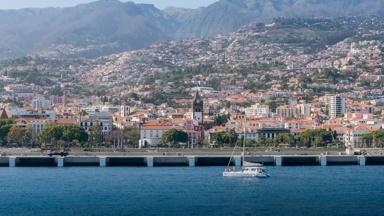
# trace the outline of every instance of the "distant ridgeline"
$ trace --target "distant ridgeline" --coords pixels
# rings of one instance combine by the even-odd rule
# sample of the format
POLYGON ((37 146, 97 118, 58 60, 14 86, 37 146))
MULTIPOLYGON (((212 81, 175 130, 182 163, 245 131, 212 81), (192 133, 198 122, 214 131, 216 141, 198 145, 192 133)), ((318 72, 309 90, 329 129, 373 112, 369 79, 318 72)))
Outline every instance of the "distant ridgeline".
MULTIPOLYGON (((88 71, 93 75, 92 69, 106 65, 124 58, 124 54, 129 54, 130 58, 123 61, 133 70, 132 65, 138 64, 151 65, 160 68, 167 68, 171 73, 161 73, 154 76, 146 76, 145 82, 152 83, 157 79, 167 82, 181 81, 186 78, 190 78, 194 75, 201 74, 205 76, 214 73, 238 73, 246 75, 255 71, 263 71, 271 69, 286 69, 287 65, 281 62, 259 63, 254 61, 258 59, 272 59, 284 55, 299 55, 299 51, 305 54, 313 54, 336 44, 346 39, 354 41, 369 40, 376 40, 384 42, 383 32, 379 34, 365 34, 374 31, 382 31, 384 27, 384 18, 375 16, 363 17, 315 18, 275 18, 270 22, 273 24, 258 23, 254 22, 240 28, 237 32, 204 38, 199 41, 186 39, 176 39, 170 42, 161 42, 135 53, 127 52, 98 58, 76 58, 82 52, 66 52, 62 50, 54 55, 38 55, 8 59, 0 61, 0 75, 6 75, 12 78, 18 78, 25 83, 32 83, 40 85, 46 85, 59 78, 72 79, 77 79, 76 74, 81 74, 88 71), (233 47, 256 47, 264 46, 276 51, 263 53, 258 50, 256 58, 247 57, 256 51, 252 49, 236 51, 233 47), (176 62, 168 60, 173 56, 168 56, 161 51, 172 50, 172 54, 177 60, 182 58, 183 62, 176 62), (196 50, 206 50, 213 54, 217 57, 208 56, 207 52, 196 55, 196 50), (147 57, 154 54, 161 56, 162 60, 147 57), (232 56, 232 60, 238 67, 232 67, 228 56, 232 56), (241 40, 233 39, 234 34, 238 35, 241 40), (192 47, 189 43, 195 43, 192 47), (228 64, 222 64, 225 60, 228 64)), ((103 68, 107 71, 114 71, 114 68, 103 68)))
POLYGON ((301 17, 299 18, 354 16, 384 16, 384 2, 380 0, 221 0, 207 7, 196 9, 190 9, 168 8, 161 11, 152 5, 144 4, 135 4, 131 2, 122 3, 116 0, 100 0, 100 1, 68 8, 27 9, 17 10, 0 10, 0 58, 9 58, 34 53, 42 53, 46 55, 76 55, 91 57, 111 54, 129 50, 140 49, 156 42, 183 37, 203 37, 236 31, 243 26, 255 22, 268 22, 277 17, 301 17))

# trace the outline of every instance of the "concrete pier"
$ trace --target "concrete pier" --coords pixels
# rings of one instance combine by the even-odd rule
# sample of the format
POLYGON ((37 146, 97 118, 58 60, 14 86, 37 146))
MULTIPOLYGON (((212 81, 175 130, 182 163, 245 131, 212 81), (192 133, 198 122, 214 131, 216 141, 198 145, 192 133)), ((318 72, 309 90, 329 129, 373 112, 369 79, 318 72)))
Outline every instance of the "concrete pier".
POLYGON ((364 156, 358 156, 359 165, 361 166, 365 166, 366 164, 366 157, 364 156))
POLYGON ((64 167, 64 157, 58 157, 57 160, 57 166, 60 167, 64 167))
POLYGON ((282 157, 280 156, 275 156, 275 165, 278 166, 282 166, 282 157))
POLYGON ((99 163, 100 167, 106 167, 107 165, 107 158, 105 157, 99 157, 99 163))
POLYGON ((327 166, 327 157, 325 156, 320 156, 320 165, 323 166, 327 166))
POLYGON ((188 163, 189 167, 195 167, 195 161, 196 163, 195 158, 196 157, 191 156, 189 157, 188 158, 188 163))
POLYGON ((154 157, 146 157, 147 166, 150 167, 154 167, 154 157))
POLYGON ((16 157, 9 157, 9 167, 16 167, 16 157))

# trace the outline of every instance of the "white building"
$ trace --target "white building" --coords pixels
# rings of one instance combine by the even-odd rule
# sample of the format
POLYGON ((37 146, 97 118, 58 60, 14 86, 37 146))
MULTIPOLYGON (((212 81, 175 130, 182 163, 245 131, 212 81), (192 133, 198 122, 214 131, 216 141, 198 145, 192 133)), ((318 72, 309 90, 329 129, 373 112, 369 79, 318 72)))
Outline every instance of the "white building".
POLYGON ((350 129, 345 132, 343 139, 344 137, 344 143, 346 147, 358 148, 362 148, 366 147, 363 138, 363 136, 370 133, 371 132, 371 128, 367 126, 357 126, 355 127, 350 129))
POLYGON ((251 107, 245 109, 245 115, 248 117, 269 117, 270 113, 270 109, 268 105, 262 105, 257 103, 251 107))
POLYGON ((329 116, 334 117, 336 117, 342 115, 346 112, 346 102, 345 98, 339 95, 332 95, 334 96, 329 96, 329 116))
POLYGON ((294 118, 298 117, 300 113, 300 111, 297 107, 287 106, 281 106, 276 109, 276 114, 281 117, 285 119, 294 118))
POLYGON ((301 117, 306 118, 310 117, 312 112, 312 105, 310 104, 299 104, 298 106, 299 108, 301 117))
POLYGON ((105 105, 103 106, 102 106, 100 111, 105 112, 111 113, 115 113, 120 111, 120 107, 118 106, 105 105))
POLYGON ((194 126, 191 120, 181 119, 179 120, 157 120, 151 121, 141 126, 140 131, 140 137, 139 146, 140 148, 149 147, 155 147, 159 145, 162 137, 164 133, 172 129, 176 129, 187 133, 189 138, 189 143, 193 145, 197 145, 203 138, 203 128, 198 126, 194 126))
POLYGON ((109 133, 112 131, 113 123, 113 117, 107 113, 105 112, 95 112, 89 114, 89 118, 84 118, 80 120, 80 126, 88 132, 90 132, 91 128, 94 126, 98 125, 100 126, 102 130, 102 134, 104 134, 104 135, 109 133))
POLYGON ((32 99, 31 103, 31 107, 35 110, 44 109, 48 108, 52 105, 51 101, 43 97, 34 97, 36 98, 32 99))
POLYGON ((33 132, 35 136, 39 134, 44 127, 49 121, 48 119, 41 119, 31 118, 29 119, 18 119, 16 125, 16 126, 20 127, 24 127, 24 128, 28 127, 32 127, 33 128, 33 132))

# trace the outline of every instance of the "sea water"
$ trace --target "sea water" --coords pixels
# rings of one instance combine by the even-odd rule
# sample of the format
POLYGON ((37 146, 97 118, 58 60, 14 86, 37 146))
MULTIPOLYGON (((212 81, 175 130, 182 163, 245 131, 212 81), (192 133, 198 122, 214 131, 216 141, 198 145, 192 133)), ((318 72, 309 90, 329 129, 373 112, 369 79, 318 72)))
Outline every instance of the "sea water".
POLYGON ((232 215, 282 215, 286 216, 337 215, 384 215, 384 167, 357 166, 323 167, 268 167, 271 177, 266 179, 226 177, 222 176, 223 167, 165 168, 54 168, 0 168, 0 216, 17 215, 23 216, 56 215, 232 215))

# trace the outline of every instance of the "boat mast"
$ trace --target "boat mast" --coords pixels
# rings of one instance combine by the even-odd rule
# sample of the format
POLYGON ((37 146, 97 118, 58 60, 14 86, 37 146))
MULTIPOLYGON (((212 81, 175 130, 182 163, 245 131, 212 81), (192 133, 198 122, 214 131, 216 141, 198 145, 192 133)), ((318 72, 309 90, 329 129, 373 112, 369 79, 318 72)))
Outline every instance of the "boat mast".
POLYGON ((246 137, 246 123, 245 121, 244 128, 243 143, 242 159, 242 166, 244 166, 245 156, 245 151, 246 137))

